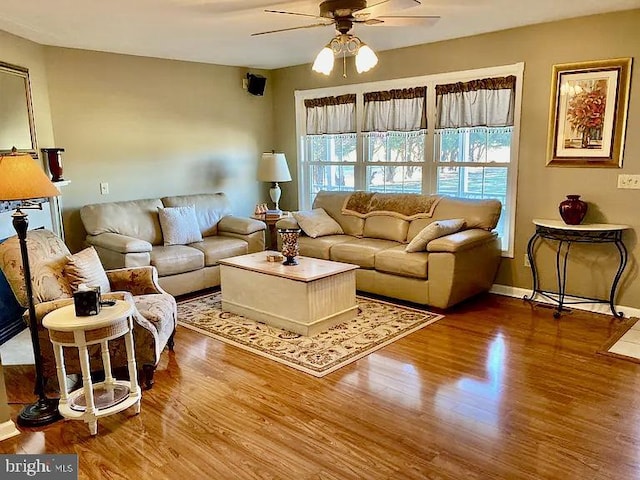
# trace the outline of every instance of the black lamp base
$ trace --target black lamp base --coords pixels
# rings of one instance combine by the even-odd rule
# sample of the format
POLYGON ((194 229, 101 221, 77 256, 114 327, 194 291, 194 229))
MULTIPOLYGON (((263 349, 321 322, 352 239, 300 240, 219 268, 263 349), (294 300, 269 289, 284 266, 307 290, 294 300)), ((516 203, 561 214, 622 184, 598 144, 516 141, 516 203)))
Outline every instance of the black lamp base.
POLYGON ((18 425, 24 427, 39 427, 48 425, 62 419, 62 417, 58 410, 58 399, 40 398, 37 402, 25 406, 18 416, 17 421, 18 425))

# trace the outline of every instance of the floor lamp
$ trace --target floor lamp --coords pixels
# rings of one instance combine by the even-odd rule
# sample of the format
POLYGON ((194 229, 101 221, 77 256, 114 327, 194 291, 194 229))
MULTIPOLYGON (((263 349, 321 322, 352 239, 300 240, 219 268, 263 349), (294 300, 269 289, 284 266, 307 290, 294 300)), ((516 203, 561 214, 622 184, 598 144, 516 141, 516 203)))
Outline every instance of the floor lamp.
POLYGON ((28 307, 31 338, 34 352, 36 375, 36 380, 34 392, 38 397, 36 402, 25 406, 19 415, 17 421, 18 425, 28 427, 37 427, 47 425, 61 419, 58 409, 58 399, 48 399, 45 394, 45 388, 38 334, 27 245, 28 215, 21 210, 31 208, 42 209, 42 204, 29 204, 29 200, 59 196, 60 192, 29 154, 13 154, 0 157, 0 201, 21 201, 12 215, 12 222, 17 234, 20 246, 28 307))

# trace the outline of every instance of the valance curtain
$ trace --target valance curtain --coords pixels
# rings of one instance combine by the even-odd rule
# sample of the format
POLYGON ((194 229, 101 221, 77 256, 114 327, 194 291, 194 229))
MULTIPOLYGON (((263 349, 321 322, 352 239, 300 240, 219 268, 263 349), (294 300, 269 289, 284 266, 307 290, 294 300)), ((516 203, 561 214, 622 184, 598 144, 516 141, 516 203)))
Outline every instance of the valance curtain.
POLYGON ((346 94, 340 96, 309 99, 304 101, 306 109, 306 134, 311 135, 351 133, 356 132, 355 112, 356 94, 346 94))
POLYGON ((387 91, 369 92, 364 94, 364 107, 363 132, 414 131, 426 128, 426 87, 414 87, 416 88, 396 89, 387 91))
POLYGON ((515 94, 515 76, 506 76, 508 77, 489 78, 436 86, 436 129, 474 127, 480 126, 491 127, 498 127, 513 126, 514 118, 515 94))

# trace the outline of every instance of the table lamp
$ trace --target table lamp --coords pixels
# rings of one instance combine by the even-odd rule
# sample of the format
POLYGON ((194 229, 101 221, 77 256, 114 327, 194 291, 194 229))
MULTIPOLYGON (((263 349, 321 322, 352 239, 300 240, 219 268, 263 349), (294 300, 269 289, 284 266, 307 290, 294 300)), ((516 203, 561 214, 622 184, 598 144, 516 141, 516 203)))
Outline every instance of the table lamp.
POLYGON ((258 168, 258 172, 257 176, 259 181, 266 182, 273 182, 270 191, 270 196, 275 205, 275 210, 279 210, 279 202, 281 195, 281 190, 277 182, 284 182, 292 180, 285 155, 282 153, 276 153, 274 151, 270 153, 263 153, 258 168))
POLYGON ((29 325, 35 361, 36 379, 34 392, 38 397, 37 401, 24 407, 18 417, 17 422, 20 426, 31 427, 37 427, 47 425, 61 419, 58 409, 58 399, 50 399, 46 397, 39 342, 38 338, 37 325, 27 245, 28 216, 22 209, 36 208, 41 209, 43 204, 28 203, 29 200, 59 196, 60 192, 47 177, 43 170, 29 154, 18 154, 14 153, 0 157, 0 201, 21 201, 12 215, 12 222, 18 236, 21 253, 29 315, 29 325))

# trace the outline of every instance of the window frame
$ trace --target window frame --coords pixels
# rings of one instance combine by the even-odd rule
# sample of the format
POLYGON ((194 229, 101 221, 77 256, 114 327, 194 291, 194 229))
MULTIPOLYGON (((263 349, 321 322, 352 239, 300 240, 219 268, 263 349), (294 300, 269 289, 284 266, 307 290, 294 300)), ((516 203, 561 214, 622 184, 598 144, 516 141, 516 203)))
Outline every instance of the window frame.
MULTIPOLYGON (((516 78, 513 133, 512 137, 506 196, 509 208, 506 220, 508 227, 508 248, 502 251, 502 257, 514 258, 516 202, 522 94, 524 70, 524 61, 514 64, 413 77, 305 90, 295 90, 296 137, 299 205, 300 209, 307 209, 311 207, 308 202, 309 193, 307 189, 309 184, 308 173, 303 162, 305 157, 306 115, 304 100, 315 98, 348 94, 356 94, 356 162, 347 165, 354 165, 354 189, 365 188, 367 163, 364 153, 362 125, 364 105, 364 93, 372 91, 408 88, 419 86, 427 86, 426 112, 427 122, 424 151, 425 158, 421 165, 423 169, 422 180, 422 190, 426 195, 437 190, 437 165, 434 145, 435 133, 436 103, 435 85, 468 81, 480 78, 514 75, 516 78)), ((503 166, 504 164, 483 163, 477 166, 503 166)))

